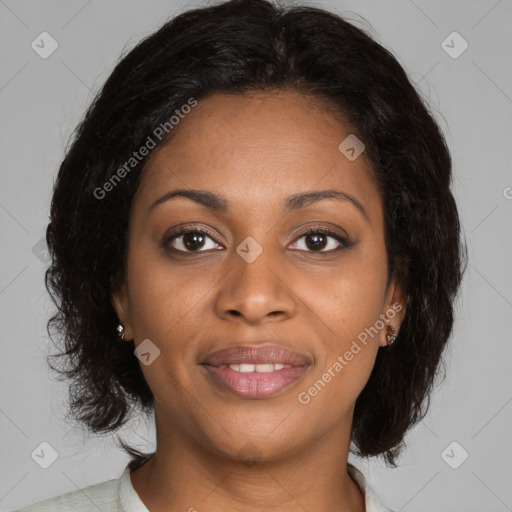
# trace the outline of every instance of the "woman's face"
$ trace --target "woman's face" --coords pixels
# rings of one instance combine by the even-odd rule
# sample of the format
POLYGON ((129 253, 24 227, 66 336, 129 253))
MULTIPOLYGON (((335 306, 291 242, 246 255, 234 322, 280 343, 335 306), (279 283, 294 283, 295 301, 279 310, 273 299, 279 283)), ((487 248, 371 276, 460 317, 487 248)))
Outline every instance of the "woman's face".
POLYGON ((309 447, 329 433, 350 431, 354 403, 370 376, 378 349, 386 344, 383 318, 398 330, 404 311, 403 293, 392 281, 388 288, 382 203, 364 152, 358 158, 350 149, 350 139, 339 149, 340 144, 352 133, 317 102, 295 92, 269 92, 246 96, 217 94, 201 100, 174 128, 172 140, 153 153, 133 203, 130 226, 127 282, 113 294, 113 303, 126 334, 145 355, 139 364, 154 395, 158 431, 185 437, 214 452, 234 458, 252 453, 270 460, 309 447), (193 198, 176 195, 163 201, 166 195, 179 189, 200 191, 211 195, 193 198), (273 346, 296 353, 293 361, 275 349, 260 355, 259 348, 273 346), (214 351, 236 347, 240 351, 210 359, 214 351), (257 367, 221 367, 235 362, 262 364, 257 367), (322 199, 320 191, 340 191, 322 199), (292 368, 264 365, 268 363, 287 364, 292 368))

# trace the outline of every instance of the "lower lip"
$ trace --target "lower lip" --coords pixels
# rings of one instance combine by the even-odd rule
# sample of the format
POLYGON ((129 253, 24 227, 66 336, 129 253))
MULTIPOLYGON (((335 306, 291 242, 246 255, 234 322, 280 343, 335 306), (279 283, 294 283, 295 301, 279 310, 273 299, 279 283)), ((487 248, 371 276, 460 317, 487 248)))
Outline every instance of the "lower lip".
POLYGON ((301 378, 307 369, 308 365, 281 369, 270 372, 256 372, 244 373, 233 370, 228 367, 217 367, 209 365, 202 365, 211 377, 224 388, 241 397, 253 399, 264 398, 272 396, 286 388, 301 378))

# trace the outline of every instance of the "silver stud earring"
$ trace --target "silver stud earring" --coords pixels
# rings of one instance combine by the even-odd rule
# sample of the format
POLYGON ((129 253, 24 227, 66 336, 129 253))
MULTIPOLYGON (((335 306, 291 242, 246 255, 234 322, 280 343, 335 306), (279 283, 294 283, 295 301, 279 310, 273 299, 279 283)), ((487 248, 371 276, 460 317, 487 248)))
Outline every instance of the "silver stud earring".
POLYGON ((122 324, 118 324, 117 327, 118 337, 119 335, 120 340, 124 341, 125 340, 125 336, 124 327, 122 324))
POLYGON ((388 325, 387 327, 386 325, 386 335, 387 345, 390 346, 395 342, 396 338, 395 333, 397 332, 396 331, 392 326, 388 325))

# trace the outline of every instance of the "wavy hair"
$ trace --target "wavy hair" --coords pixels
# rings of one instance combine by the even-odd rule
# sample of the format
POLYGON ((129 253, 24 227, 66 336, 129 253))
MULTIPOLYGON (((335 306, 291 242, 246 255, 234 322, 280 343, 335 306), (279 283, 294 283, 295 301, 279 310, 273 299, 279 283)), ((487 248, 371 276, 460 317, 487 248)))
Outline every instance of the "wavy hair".
MULTIPOLYGON (((257 91, 292 90, 321 100, 333 114, 344 118, 364 144, 383 202, 389 279, 393 274, 406 289, 407 309, 396 344, 379 351, 370 377, 355 404, 351 438, 356 456, 383 456, 387 464, 395 466, 407 431, 424 417, 429 406, 431 391, 443 361, 442 354, 452 331, 455 301, 466 264, 466 253, 451 185, 451 157, 442 133, 429 108, 394 56, 364 31, 338 15, 306 5, 280 6, 265 0, 234 0, 182 12, 121 57, 73 134, 55 182, 46 237, 51 262, 44 281, 57 310, 46 326, 52 341, 59 341, 59 353, 49 356, 49 365, 63 379, 70 379, 68 413, 94 433, 114 433, 138 412, 151 414, 154 398, 133 352, 133 343, 119 343, 116 330, 117 317, 110 301, 112 290, 126 275, 127 237, 131 204, 148 157, 143 159, 99 201, 96 191, 113 177, 153 132, 192 97, 198 100, 216 92, 239 94, 257 91), (50 362, 54 357, 63 363, 58 368, 50 362)), ((154 454, 144 454, 121 441, 122 448, 131 456, 130 469, 138 467, 154 454)))

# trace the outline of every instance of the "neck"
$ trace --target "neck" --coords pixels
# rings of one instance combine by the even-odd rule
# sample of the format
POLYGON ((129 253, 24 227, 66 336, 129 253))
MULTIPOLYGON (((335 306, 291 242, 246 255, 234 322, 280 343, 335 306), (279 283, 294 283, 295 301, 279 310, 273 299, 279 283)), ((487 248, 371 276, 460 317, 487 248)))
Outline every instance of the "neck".
POLYGON ((200 443, 186 432, 181 431, 170 424, 159 421, 160 411, 155 407, 157 423, 157 449, 155 455, 142 466, 131 473, 132 485, 150 512, 193 510, 258 512, 277 509, 283 512, 303 512, 307 510, 323 511, 365 512, 364 496, 347 471, 348 450, 350 437, 350 425, 339 425, 335 432, 330 432, 314 443, 288 453, 265 456, 252 444, 248 443, 234 456, 223 454, 200 443))

